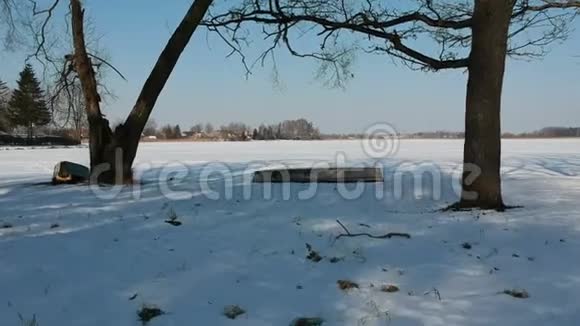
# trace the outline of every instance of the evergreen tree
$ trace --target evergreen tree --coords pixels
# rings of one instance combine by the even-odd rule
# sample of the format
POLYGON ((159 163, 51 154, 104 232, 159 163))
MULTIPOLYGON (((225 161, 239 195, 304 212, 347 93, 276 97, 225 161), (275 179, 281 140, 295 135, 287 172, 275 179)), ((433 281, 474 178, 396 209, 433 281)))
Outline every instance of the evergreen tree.
POLYGON ((4 131, 5 132, 9 130, 10 128, 10 124, 8 119, 7 110, 8 103, 9 97, 9 90, 6 84, 6 83, 1 80, 0 81, 0 131, 4 131))
POLYGON ((203 124, 199 123, 194 125, 193 125, 191 129, 189 130, 193 133, 202 133, 204 129, 204 128, 203 124))
POLYGON ((8 116, 14 126, 25 126, 28 130, 28 137, 32 139, 34 126, 40 126, 48 124, 51 120, 51 114, 47 106, 43 90, 41 88, 40 83, 36 77, 32 67, 28 63, 21 73, 18 82, 18 87, 13 93, 8 106, 8 116))
POLYGON ((182 133, 179 125, 176 125, 173 130, 173 138, 177 139, 182 138, 182 133))

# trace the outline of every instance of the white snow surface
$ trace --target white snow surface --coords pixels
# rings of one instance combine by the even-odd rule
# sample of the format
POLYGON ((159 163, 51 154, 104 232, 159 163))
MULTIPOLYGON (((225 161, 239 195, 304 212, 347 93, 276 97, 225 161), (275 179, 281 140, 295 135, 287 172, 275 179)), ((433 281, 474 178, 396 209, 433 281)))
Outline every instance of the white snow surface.
MULTIPOLYGON (((376 184, 364 184, 358 195, 346 199, 336 184, 319 184, 312 198, 299 197, 310 186, 305 184, 273 184, 269 196, 262 184, 252 184, 248 177, 257 168, 283 165, 306 166, 328 162, 339 165, 372 165, 378 162, 365 154, 359 141, 292 141, 204 143, 141 143, 135 169, 140 185, 119 190, 102 188, 95 192, 85 185, 49 186, 53 165, 61 159, 88 164, 88 148, 0 148, 0 326, 24 325, 35 316, 40 326, 118 326, 141 325, 136 312, 144 305, 155 305, 167 313, 148 322, 154 326, 213 325, 288 325, 296 317, 320 317, 329 325, 580 325, 580 140, 564 139, 559 140, 504 140, 502 168, 505 203, 522 207, 502 212, 445 212, 439 211, 459 198, 453 188, 461 170, 462 140, 402 140, 396 153, 379 161, 386 175, 381 197, 376 184), (353 233, 362 232, 379 235, 389 232, 407 232, 412 238, 373 239, 366 237, 335 237, 344 232, 337 219, 353 233), (225 306, 239 305, 247 312, 233 321, 221 315, 225 306), (500 293, 507 289, 525 289, 530 297, 522 300, 500 293), (336 286, 339 279, 356 282, 360 288, 343 291, 336 286), (318 263, 307 259, 307 243, 324 258, 318 263), (380 292, 381 285, 395 284, 401 290, 396 293, 380 292), (176 227, 164 222, 173 214, 184 224, 176 227), (417 185, 412 182, 427 174, 426 182, 417 185), (468 242, 472 249, 462 248, 468 242)), ((346 185, 349 195, 357 184, 346 185)))

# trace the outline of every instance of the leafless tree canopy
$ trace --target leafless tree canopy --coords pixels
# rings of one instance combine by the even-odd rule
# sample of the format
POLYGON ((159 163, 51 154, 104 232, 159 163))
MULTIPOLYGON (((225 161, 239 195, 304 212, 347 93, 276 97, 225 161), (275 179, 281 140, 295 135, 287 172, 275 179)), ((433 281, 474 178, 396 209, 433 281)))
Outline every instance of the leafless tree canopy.
MULTIPOLYGON (((74 70, 72 59, 73 48, 71 44, 70 9, 67 5, 69 1, 57 0, 44 1, 28 0, 0 0, 0 30, 3 34, 5 47, 11 48, 15 45, 21 46, 21 50, 28 53, 25 61, 33 61, 41 65, 43 82, 47 87, 47 101, 56 119, 54 123, 62 127, 70 126, 77 130, 86 127, 86 116, 82 96, 82 91, 78 77, 74 70)), ((114 71, 124 78, 120 72, 110 64, 105 53, 98 43, 99 38, 89 18, 86 23, 87 45, 89 55, 92 59, 99 91, 103 99, 113 98, 114 94, 108 88, 105 81, 109 71, 114 71)))
POLYGON ((2 45, 6 48, 12 48, 18 37, 18 27, 17 29, 18 21, 18 8, 16 0, 0 0, 0 35, 2 39, 2 45))
MULTIPOLYGON (((210 30, 215 32, 231 47, 232 53, 240 55, 248 72, 256 62, 261 62, 279 46, 284 47, 294 56, 314 58, 323 61, 323 70, 338 80, 349 77, 345 65, 350 62, 353 51, 358 50, 375 54, 388 54, 414 69, 433 70, 467 67, 471 36, 474 0, 419 0, 409 1, 403 6, 390 1, 375 0, 245 0, 240 4, 219 13, 211 12, 204 23, 210 30), (255 63, 247 64, 244 51, 254 28, 248 22, 257 23, 264 39, 271 42, 255 63), (318 38, 318 47, 304 49, 295 43, 297 37, 303 38, 306 34, 318 38)), ((549 0, 517 0, 513 9, 508 55, 515 57, 531 58, 544 56, 547 45, 565 39, 569 32, 569 22, 579 14, 580 1, 549 0)))

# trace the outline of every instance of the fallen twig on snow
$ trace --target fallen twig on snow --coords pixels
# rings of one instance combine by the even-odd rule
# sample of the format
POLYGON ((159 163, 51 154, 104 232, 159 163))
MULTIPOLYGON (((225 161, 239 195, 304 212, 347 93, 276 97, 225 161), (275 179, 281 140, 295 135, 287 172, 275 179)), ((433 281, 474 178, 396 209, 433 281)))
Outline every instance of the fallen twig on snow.
POLYGON ((352 233, 337 219, 337 223, 341 226, 343 230, 345 230, 346 234, 340 234, 334 239, 338 239, 342 237, 353 237, 366 236, 375 239, 389 239, 393 237, 400 237, 409 239, 411 238, 410 234, 406 233, 392 232, 382 235, 374 235, 367 233, 352 233))
POLYGON ((530 297, 529 293, 524 289, 507 289, 499 293, 501 293, 512 296, 512 297, 520 299, 526 299, 530 297))
POLYGON ((438 289, 434 287, 433 289, 424 293, 424 295, 428 295, 432 293, 437 297, 439 301, 443 300, 441 299, 441 295, 438 289))

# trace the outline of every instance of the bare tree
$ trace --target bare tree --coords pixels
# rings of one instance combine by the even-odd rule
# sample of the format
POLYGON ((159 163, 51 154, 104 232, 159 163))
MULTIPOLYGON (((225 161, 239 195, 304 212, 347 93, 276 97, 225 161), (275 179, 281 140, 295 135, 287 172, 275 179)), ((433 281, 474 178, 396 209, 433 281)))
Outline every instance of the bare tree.
POLYGON ((158 132, 158 128, 157 123, 155 120, 150 118, 147 122, 144 128, 143 133, 144 136, 157 136, 158 132))
POLYGON ((246 140, 247 136, 250 132, 251 128, 247 125, 241 122, 232 122, 227 125, 220 126, 220 132, 222 136, 226 139, 231 140, 246 140))
POLYGON ((56 14, 58 6, 67 0, 54 0, 46 9, 39 9, 35 1, 31 0, 33 14, 38 17, 42 17, 38 31, 35 35, 38 45, 33 57, 40 57, 60 73, 59 80, 64 90, 71 86, 71 80, 78 79, 82 88, 84 103, 89 126, 89 135, 91 182, 113 184, 132 183, 132 166, 137 150, 141 135, 159 96, 182 53, 213 0, 194 0, 184 17, 166 44, 149 76, 145 82, 133 108, 127 118, 113 130, 101 110, 101 95, 98 74, 100 66, 106 65, 120 74, 118 70, 105 60, 90 51, 86 39, 85 12, 81 0, 69 0, 69 12, 66 16, 70 21, 73 48, 72 53, 65 55, 62 63, 46 59, 46 50, 49 43, 46 39, 48 22, 56 14))
POLYGON ((18 29, 19 21, 18 16, 21 3, 14 0, 0 0, 0 35, 2 39, 2 45, 6 48, 12 50, 18 38, 18 34, 19 28, 18 29))
MULTIPOLYGON (((56 126, 60 123, 62 127, 72 127, 75 133, 75 137, 80 140, 88 135, 88 122, 86 106, 82 84, 71 63, 70 53, 74 50, 69 44, 60 44, 62 39, 69 40, 73 37, 71 29, 67 24, 64 32, 67 37, 63 37, 60 33, 53 32, 45 36, 45 41, 55 45, 48 48, 44 45, 42 39, 35 38, 33 49, 34 53, 28 59, 36 58, 45 68, 45 82, 49 84, 48 91, 48 102, 53 112, 53 115, 59 119, 55 121, 56 126), (68 54, 63 56, 63 51, 68 54)), ((110 64, 107 55, 98 42, 99 38, 91 22, 84 25, 88 27, 85 36, 87 44, 87 52, 93 59, 93 68, 100 98, 105 102, 110 99, 115 99, 115 95, 107 86, 107 76, 109 71, 114 70, 121 78, 125 79, 123 75, 110 64)), ((42 28, 32 28, 35 35, 42 35, 42 28)))
POLYGON ((206 124, 204 128, 204 132, 207 134, 212 134, 214 132, 214 128, 212 124, 210 123, 206 123, 206 124))
POLYGON ((164 87, 179 58, 212 2, 212 0, 195 0, 167 43, 145 83, 135 105, 124 123, 112 131, 100 110, 100 98, 97 88, 95 76, 90 57, 86 51, 83 26, 84 11, 80 0, 70 0, 74 50, 71 61, 83 87, 89 123, 91 166, 93 176, 97 181, 111 184, 132 182, 132 165, 135 158, 141 134, 160 94, 164 87), (94 175, 103 164, 107 166, 107 171, 94 175))
POLYGON ((296 120, 285 120, 277 124, 274 124, 269 126, 261 125, 253 131, 252 138, 259 140, 286 139, 303 140, 320 139, 320 133, 318 129, 314 127, 313 123, 305 119, 301 118, 296 120))
MULTIPOLYGON (((76 138, 81 139, 84 131, 88 130, 88 125, 81 85, 77 75, 73 73, 69 60, 70 55, 62 56, 63 50, 67 53, 73 52, 69 42, 72 36, 69 22, 65 22, 64 26, 60 26, 54 18, 58 5, 66 1, 54 0, 44 9, 34 0, 23 1, 9 0, 0 0, 0 33, 3 33, 5 48, 12 50, 16 45, 29 52, 25 60, 26 64, 35 59, 41 65, 43 82, 46 86, 47 102, 52 112, 54 126, 58 128, 72 128, 76 138)), ((105 60, 106 56, 100 48, 98 43, 99 39, 90 21, 84 25, 88 31, 86 36, 89 55, 97 60, 93 65, 100 95, 103 99, 114 98, 113 94, 106 86, 104 82, 107 68, 114 68, 105 60)))
POLYGON ((79 81, 75 80, 72 84, 68 85, 65 91, 55 94, 49 97, 49 102, 53 112, 54 121, 58 128, 71 128, 74 132, 74 138, 80 141, 86 136, 84 131, 88 130, 88 124, 83 93, 82 92, 82 88, 79 81))
POLYGON ((204 128, 204 125, 200 123, 193 125, 190 129, 191 132, 195 133, 199 133, 203 132, 204 128))
POLYGON ((500 118, 502 88, 506 56, 521 58, 543 57, 550 43, 566 39, 569 23, 577 15, 580 1, 560 0, 477 0, 473 1, 429 0, 416 0, 404 5, 378 0, 355 1, 345 0, 245 0, 223 13, 210 14, 203 24, 220 36, 241 59, 248 72, 258 63, 262 63, 279 47, 285 48, 294 56, 318 59, 321 63, 321 74, 326 75, 340 87, 351 75, 348 68, 354 52, 359 51, 371 54, 386 54, 413 69, 436 71, 444 69, 465 69, 469 72, 466 106, 463 187, 462 197, 456 208, 478 208, 504 210, 505 206, 502 198, 500 172, 501 141, 500 118), (247 22, 261 24, 264 39, 271 42, 255 61, 249 64, 243 51, 252 30, 245 27, 247 22), (309 34, 319 39, 316 49, 295 44, 295 39, 304 37, 309 34), (423 45, 427 42, 431 43, 429 49, 423 45))
POLYGON ((7 114, 8 104, 10 97, 10 89, 6 86, 5 82, 0 79, 0 131, 7 131, 10 129, 11 125, 8 118, 7 114))

